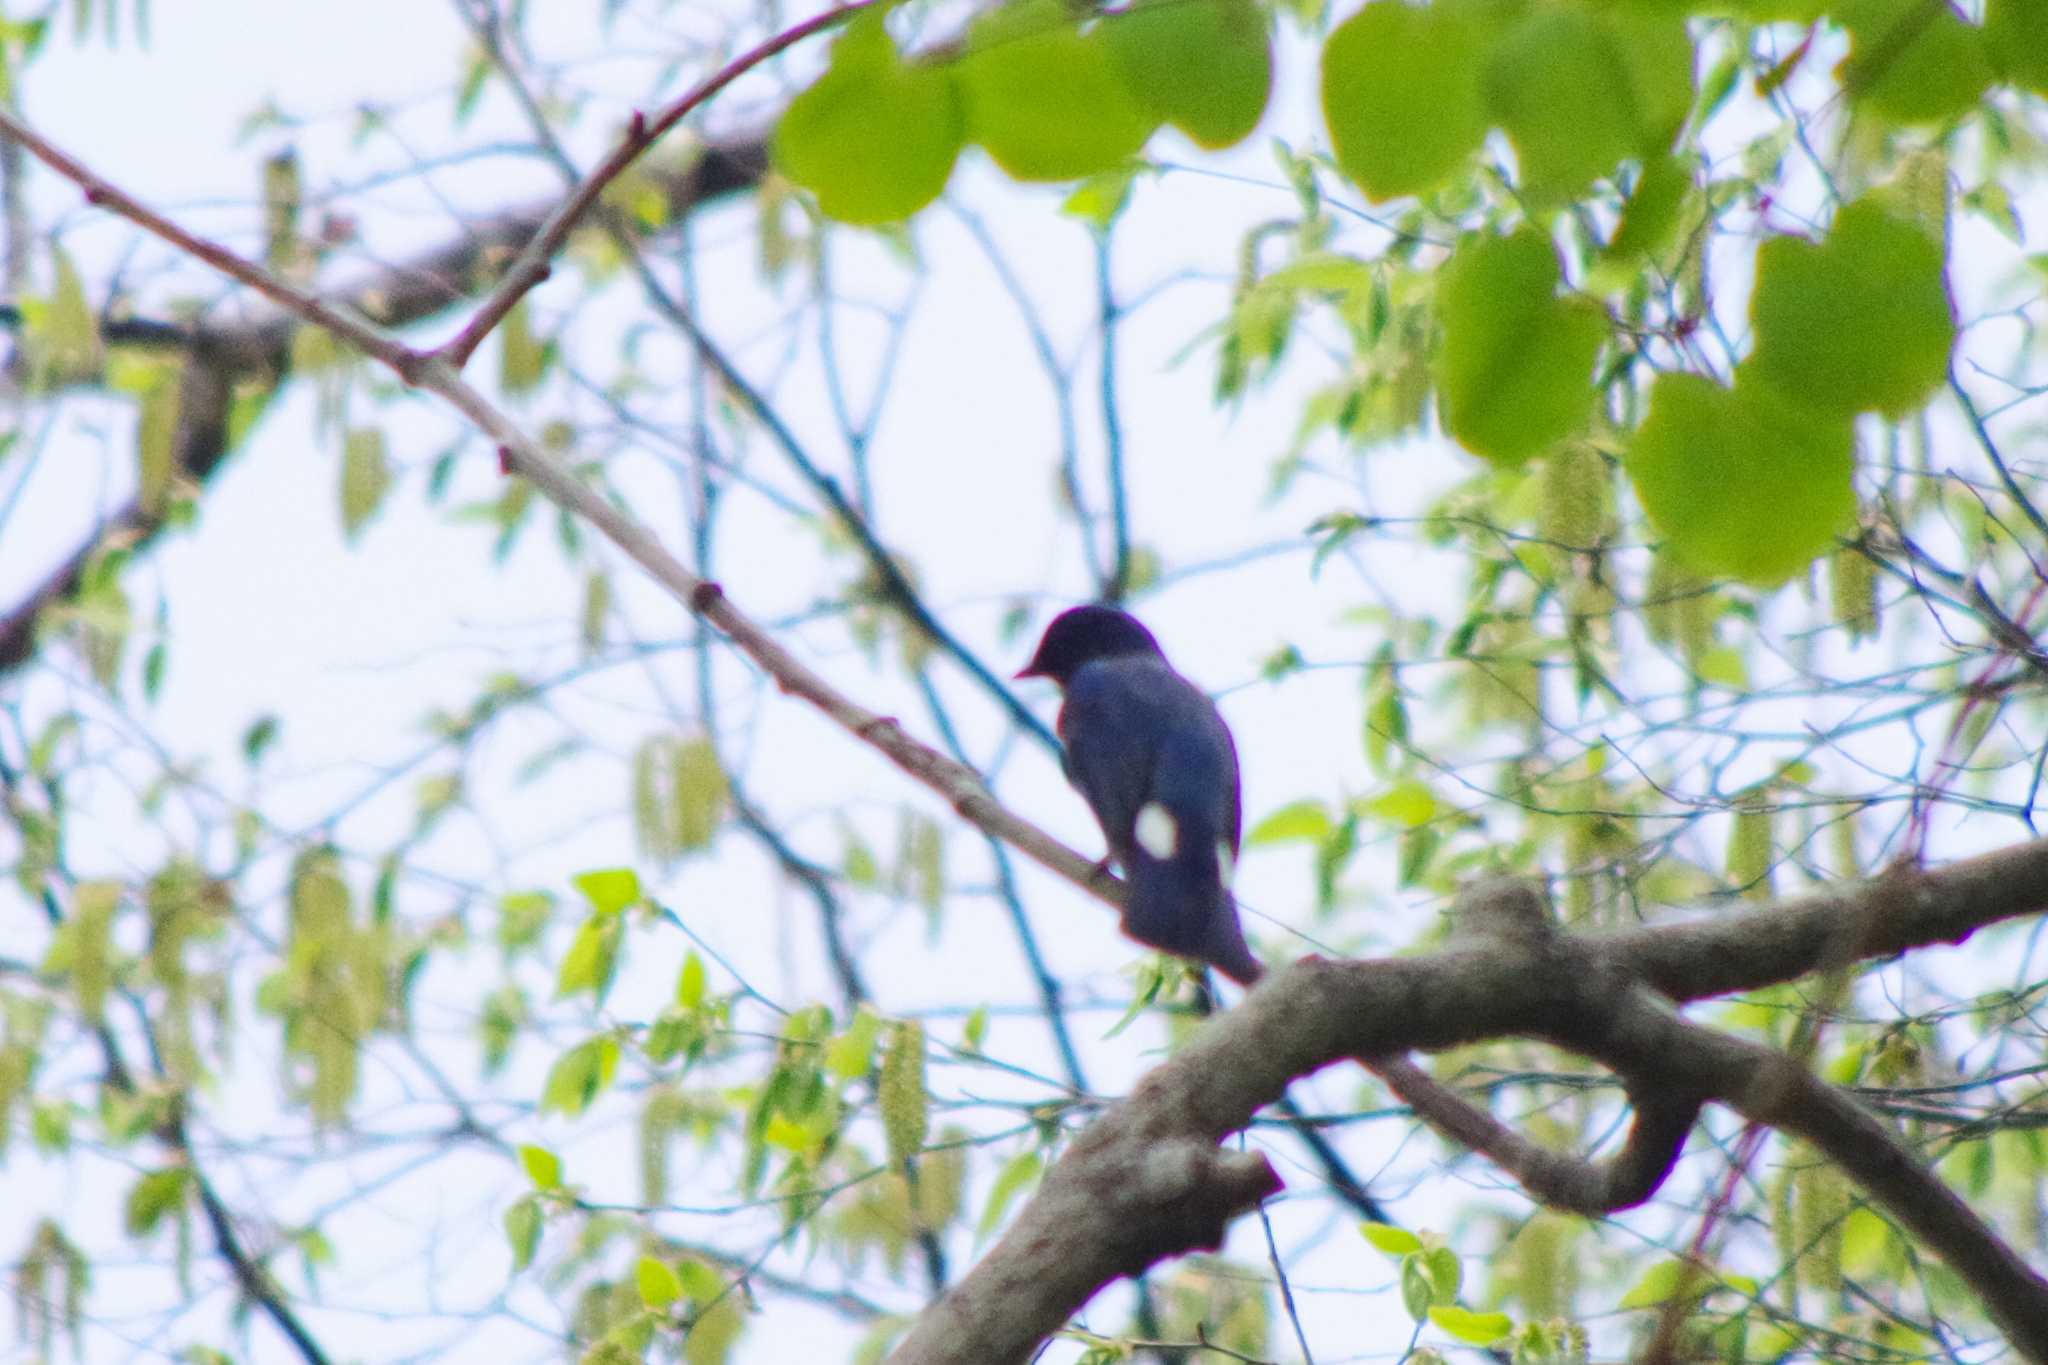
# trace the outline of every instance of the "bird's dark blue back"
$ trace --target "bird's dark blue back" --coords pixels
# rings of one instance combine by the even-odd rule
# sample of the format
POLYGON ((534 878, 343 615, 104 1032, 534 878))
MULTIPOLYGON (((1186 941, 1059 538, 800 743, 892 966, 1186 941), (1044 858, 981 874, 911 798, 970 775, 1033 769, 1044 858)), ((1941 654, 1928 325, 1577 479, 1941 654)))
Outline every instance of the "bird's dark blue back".
POLYGON ((1158 657, 1122 656, 1091 662, 1075 672, 1067 688, 1057 727, 1065 744, 1067 772, 1098 815, 1115 854, 1129 847, 1138 811, 1148 799, 1188 808, 1175 814, 1199 816, 1211 839, 1227 839, 1234 855, 1240 838, 1238 767, 1233 739, 1210 699, 1158 657))
POLYGON ((1071 674, 1059 720, 1067 772, 1098 818, 1111 854, 1125 871, 1131 889, 1124 924, 1133 937, 1176 954, 1212 963, 1242 983, 1260 971, 1242 936, 1228 888, 1226 857, 1233 862, 1240 842, 1240 779, 1231 734, 1210 699, 1155 654, 1116 655, 1087 663, 1071 674))

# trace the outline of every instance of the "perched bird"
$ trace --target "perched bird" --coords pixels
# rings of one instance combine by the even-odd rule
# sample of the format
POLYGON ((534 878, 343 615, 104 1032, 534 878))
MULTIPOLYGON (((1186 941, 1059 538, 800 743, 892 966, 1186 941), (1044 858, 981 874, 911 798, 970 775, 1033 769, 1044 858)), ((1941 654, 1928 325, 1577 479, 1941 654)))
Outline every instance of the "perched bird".
POLYGON ((1070 609, 1051 621, 1030 662, 1016 676, 1050 678, 1062 688, 1063 704, 1057 723, 1066 775, 1088 802, 1129 885, 1123 930, 1138 942, 1213 966, 1241 984, 1250 984, 1263 970, 1244 940, 1229 885, 1241 838, 1240 781, 1233 737, 1209 697, 1170 667, 1152 634, 1132 616, 1110 607, 1088 605, 1070 609))

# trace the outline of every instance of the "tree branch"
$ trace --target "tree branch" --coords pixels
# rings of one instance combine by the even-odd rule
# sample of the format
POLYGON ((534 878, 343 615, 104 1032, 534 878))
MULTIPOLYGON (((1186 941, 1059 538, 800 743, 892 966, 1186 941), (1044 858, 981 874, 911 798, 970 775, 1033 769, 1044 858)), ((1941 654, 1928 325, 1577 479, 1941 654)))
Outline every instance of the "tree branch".
MULTIPOLYGON (((329 1355, 292 1306, 283 1290, 245 1245, 230 1210, 200 1164, 191 1139, 184 1096, 180 1093, 169 1096, 166 1117, 155 1127, 154 1136, 168 1148, 188 1174, 220 1256, 244 1299, 261 1312, 290 1342, 305 1365, 328 1365, 329 1355)), ((145 1095, 111 1025, 103 1018, 90 1025, 107 1086, 134 1101, 145 1095)), ((121 989, 141 1020, 159 1082, 166 1079, 153 1035, 148 1034, 149 1018, 140 1001, 121 989)), ((0 760, 0 798, 11 804, 18 801, 19 774, 0 760)), ((54 890, 45 884, 40 897, 45 917, 54 930, 65 920, 54 890)))
POLYGON ((1482 1153, 1517 1179, 1534 1199, 1552 1207, 1589 1216, 1605 1215, 1639 1205, 1652 1196, 1672 1171, 1701 1108, 1701 1099, 1690 1094, 1667 1095, 1646 1085, 1628 1085, 1628 1093, 1637 1113, 1622 1151, 1604 1162, 1586 1161, 1549 1149, 1521 1134, 1445 1086, 1407 1059, 1382 1057, 1364 1063, 1423 1120, 1448 1140, 1482 1153))
POLYGON ((523 296, 549 276, 551 262, 570 232, 610 184, 671 128, 739 77, 806 38, 839 25, 871 4, 873 0, 853 0, 785 29, 742 54, 650 118, 634 113, 623 136, 601 164, 579 183, 530 237, 514 262, 457 335, 432 353, 459 371, 481 343, 523 296))
MULTIPOLYGON (((2036 841, 1925 873, 1906 872, 1748 915, 1579 938, 1555 935, 1524 920, 1486 925, 1427 957, 1345 962, 1308 958, 1268 975, 1235 1011, 1217 1018, 1086 1132, 1050 1172, 1040 1194, 1057 1214, 1048 1224, 1034 1205, 940 1304, 927 1312, 891 1359, 902 1365, 1019 1362, 1127 1264, 1134 1249, 1159 1250, 1162 1220, 1131 1170, 1126 1150, 1215 1142, 1245 1126, 1295 1078, 1346 1057, 1386 1058, 1410 1047, 1445 1048, 1505 1036, 1539 1037, 1590 1055, 1623 1075, 1641 1106, 1645 1090, 1663 1097, 1640 1109, 1636 1134, 1608 1171, 1556 1182, 1582 1208, 1654 1182, 1681 1140, 1679 1095, 1710 1097, 1823 1148, 1882 1205, 1969 1281, 1994 1321, 2029 1359, 2048 1362, 2048 1286, 1871 1115, 1779 1054, 1683 1022, 1638 984, 1654 971, 1695 999, 1689 978, 1731 980, 1730 990, 1800 974, 1818 963, 1795 944, 1860 944, 1862 957, 1909 947, 1914 931, 1948 942, 1997 920, 2048 909, 2048 841, 2036 841), (1760 918, 1799 921, 1802 933, 1778 939, 1757 932, 1760 918), (1043 1269, 1050 1242, 1063 1253, 1056 1275, 1043 1269)), ((1183 1196, 1196 1208, 1226 1206, 1243 1188, 1219 1174, 1217 1189, 1183 1196)), ((1211 1245, 1212 1229, 1197 1224, 1164 1256, 1211 1245)), ((1472 1138, 1499 1147, 1498 1132, 1473 1130, 1472 1138)))
MULTIPOLYGON (((109 331, 110 340, 184 349, 179 415, 173 440, 174 466, 185 477, 203 484, 220 468, 228 452, 228 411, 236 386, 255 378, 281 376, 290 370, 291 338, 301 319, 287 309, 230 324, 120 324, 109 331)), ((441 313, 492 278, 539 231, 555 201, 549 200, 510 210, 477 227, 466 228, 454 241, 370 276, 337 293, 334 308, 399 329, 441 313)), ((133 498, 99 526, 32 589, 0 613, 0 674, 15 669, 34 657, 40 613, 72 595, 99 546, 112 539, 131 547, 148 544, 164 527, 162 515, 133 498)), ((767 167, 767 133, 754 130, 709 142, 686 167, 649 166, 646 173, 665 196, 670 219, 679 218, 710 201, 755 186, 767 167)), ((14 323, 19 317, 0 310, 0 322, 14 323)))

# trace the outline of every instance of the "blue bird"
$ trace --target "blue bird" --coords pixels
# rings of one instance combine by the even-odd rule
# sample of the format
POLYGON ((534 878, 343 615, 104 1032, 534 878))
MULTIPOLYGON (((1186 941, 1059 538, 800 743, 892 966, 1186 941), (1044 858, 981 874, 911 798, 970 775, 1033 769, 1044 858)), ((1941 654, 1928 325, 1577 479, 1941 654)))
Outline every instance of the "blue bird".
POLYGON ((1138 620, 1114 608, 1090 605, 1069 609, 1050 622, 1031 660, 1016 676, 1051 678, 1064 692, 1057 728, 1064 745, 1063 768, 1091 808, 1130 889, 1122 920, 1124 932, 1139 943, 1213 966, 1240 984, 1250 985, 1264 970, 1246 945, 1229 886, 1241 836, 1240 779, 1233 736, 1207 695, 1171 668, 1152 634, 1138 620))

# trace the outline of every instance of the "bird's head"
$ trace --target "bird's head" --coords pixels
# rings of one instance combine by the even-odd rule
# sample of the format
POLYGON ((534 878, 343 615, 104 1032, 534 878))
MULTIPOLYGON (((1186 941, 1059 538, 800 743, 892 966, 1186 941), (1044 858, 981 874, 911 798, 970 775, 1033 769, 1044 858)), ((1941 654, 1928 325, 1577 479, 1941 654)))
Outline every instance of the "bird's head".
POLYGON ((1019 678, 1047 677, 1064 687, 1078 669, 1089 663, 1106 658, 1136 655, 1162 656, 1160 648, 1151 633, 1133 617, 1112 607, 1087 605, 1069 609, 1053 619, 1048 626, 1030 662, 1015 675, 1019 678))

